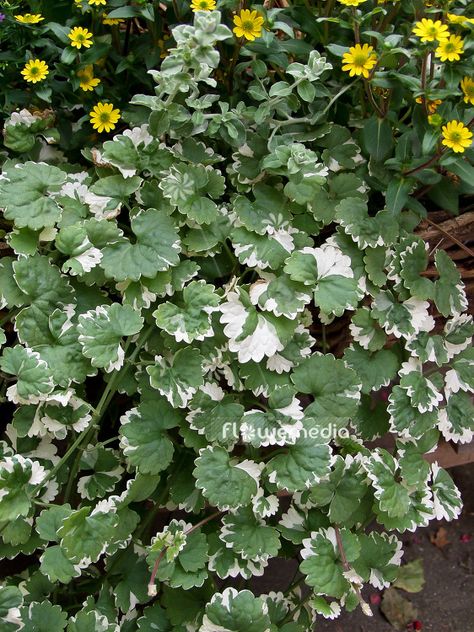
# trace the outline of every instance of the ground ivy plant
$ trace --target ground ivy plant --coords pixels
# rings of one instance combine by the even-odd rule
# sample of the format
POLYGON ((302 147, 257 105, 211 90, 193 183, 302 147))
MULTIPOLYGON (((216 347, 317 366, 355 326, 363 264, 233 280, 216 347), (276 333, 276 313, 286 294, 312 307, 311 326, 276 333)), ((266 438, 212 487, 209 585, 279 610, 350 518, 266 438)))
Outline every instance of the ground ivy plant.
POLYGON ((270 78, 265 62, 250 56, 247 97, 233 104, 217 100, 215 72, 219 62, 219 44, 233 36, 213 10, 173 29, 175 45, 153 76, 156 94, 134 96, 133 126, 93 149, 85 149, 83 163, 5 160, 0 182, 7 254, 0 259, 0 303, 4 311, 0 359, 2 404, 8 423, 0 449, 0 554, 9 561, 0 596, 1 630, 90 632, 96 631, 305 632, 319 617, 332 618, 360 606, 369 615, 363 586, 386 587, 396 578, 402 554, 399 536, 437 518, 456 519, 461 509, 460 495, 447 471, 423 458, 443 439, 465 444, 473 437, 471 325, 464 288, 454 263, 442 249, 435 253, 436 276, 427 276, 428 245, 413 232, 420 221, 417 208, 370 196, 378 164, 347 130, 327 117, 340 95, 325 87, 333 66, 314 49, 304 63, 289 63, 282 77, 270 78), (298 559, 298 575, 285 591, 259 594, 257 582, 275 557, 298 559), (329 352, 325 331, 337 319, 348 320, 352 339, 340 358, 329 352), (389 432, 396 438, 394 448, 372 448, 368 442, 389 432), (444 318, 435 331, 435 313, 444 318))

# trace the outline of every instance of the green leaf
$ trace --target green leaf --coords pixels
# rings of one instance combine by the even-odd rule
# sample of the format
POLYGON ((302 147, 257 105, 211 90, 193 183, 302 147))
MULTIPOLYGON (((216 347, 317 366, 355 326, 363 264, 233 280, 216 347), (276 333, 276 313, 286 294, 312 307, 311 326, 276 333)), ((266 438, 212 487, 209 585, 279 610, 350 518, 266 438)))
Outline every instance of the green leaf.
POLYGON ((240 463, 235 460, 231 460, 225 448, 211 446, 200 451, 200 455, 195 461, 196 466, 193 474, 196 479, 196 484, 207 500, 221 510, 230 509, 236 509, 250 504, 257 491, 260 468, 253 461, 244 461, 240 463))
POLYGON ((17 378, 17 383, 7 388, 7 395, 10 401, 16 403, 31 404, 35 404, 46 399, 49 394, 53 391, 54 385, 51 372, 46 362, 40 358, 40 354, 20 345, 16 345, 13 347, 5 348, 0 359, 0 366, 1 370, 8 374, 13 375, 17 378))
POLYGON ((389 517, 400 517, 405 516, 408 512, 410 501, 408 492, 403 485, 396 480, 397 468, 397 463, 391 455, 385 449, 376 449, 368 461, 364 465, 375 489, 375 496, 379 504, 380 510, 387 513, 389 517))
POLYGON ((44 256, 37 255, 33 257, 23 257, 14 262, 13 267, 15 281, 23 295, 22 304, 27 306, 21 310, 16 319, 17 326, 21 340, 32 347, 46 343, 50 336, 48 320, 55 308, 63 308, 71 315, 71 308, 74 303, 74 295, 72 289, 65 276, 62 275, 57 267, 51 264, 50 260, 44 256))
POLYGON ((431 489, 433 496, 434 510, 434 514, 437 519, 453 520, 459 517, 462 509, 462 504, 460 492, 454 483, 447 471, 439 467, 437 463, 431 464, 432 474, 432 482, 431 489))
POLYGON ((411 294, 421 299, 431 299, 433 296, 433 283, 428 279, 420 275, 426 270, 428 263, 428 245, 422 239, 416 239, 405 250, 400 253, 400 262, 401 268, 400 273, 404 286, 409 289, 411 294))
POLYGON ((229 632, 269 632, 271 623, 267 613, 268 609, 262 598, 256 597, 248 590, 238 591, 230 586, 221 593, 215 593, 210 602, 206 605, 204 619, 199 632, 209 632, 220 629, 229 632))
MULTIPOLYGON (((310 538, 303 541, 304 548, 300 551, 304 561, 300 565, 300 570, 306 577, 305 582, 314 589, 314 593, 331 597, 340 598, 349 591, 351 585, 344 575, 344 571, 336 539, 334 528, 330 527, 312 533, 310 538)), ((360 545, 355 535, 344 529, 340 532, 347 561, 351 562, 357 558, 360 549, 360 545)))
POLYGON ((89 632, 92 630, 100 630, 100 632, 114 632, 115 627, 115 623, 109 623, 107 617, 97 610, 93 610, 86 612, 85 610, 81 610, 72 617, 69 618, 68 623, 67 632, 89 632))
POLYGON ((175 408, 182 408, 186 407, 188 402, 196 392, 199 386, 203 385, 203 371, 202 367, 203 359, 197 348, 188 347, 178 350, 173 358, 169 360, 161 356, 155 356, 155 366, 148 366, 146 370, 150 377, 150 382, 151 386, 159 391, 170 403, 175 408))
POLYGON ((140 212, 131 219, 131 227, 135 237, 133 242, 123 237, 102 249, 103 258, 100 264, 108 278, 112 278, 117 281, 132 280, 136 281, 142 277, 153 278, 158 272, 167 270, 172 266, 176 266, 179 262, 180 243, 177 230, 173 221, 165 212, 154 209, 149 209, 140 212))
POLYGON ((345 233, 350 236, 360 249, 364 249, 368 247, 374 248, 378 246, 385 246, 390 245, 397 239, 399 228, 398 223, 392 214, 384 210, 380 211, 373 217, 369 215, 367 203, 359 198, 350 197, 343 200, 336 206, 336 219, 344 229, 345 233))
POLYGON ((354 308, 358 303, 361 297, 351 264, 350 258, 343 254, 341 250, 333 245, 327 243, 319 248, 305 248, 301 251, 294 251, 285 263, 285 271, 293 281, 314 286, 314 299, 316 304, 326 314, 342 315, 346 309, 354 308))
POLYGON ((173 444, 166 431, 178 425, 180 420, 180 414, 164 400, 160 398, 156 400, 145 401, 121 417, 120 433, 121 437, 120 446, 129 463, 135 467, 143 474, 156 474, 168 467, 172 460, 174 451, 173 444))
POLYGON ((409 179, 408 180, 401 177, 399 178, 392 178, 389 183, 385 194, 387 211, 394 216, 398 216, 405 206, 410 193, 414 186, 413 181, 409 179))
POLYGON ((58 542, 59 538, 57 532, 60 527, 63 520, 72 513, 71 506, 67 503, 63 505, 54 505, 47 509, 43 510, 36 520, 36 530, 42 539, 48 542, 51 541, 58 542))
POLYGON ((368 393, 378 390, 384 386, 388 386, 390 382, 395 376, 399 367, 399 361, 396 355, 392 351, 385 349, 371 353, 367 351, 357 344, 353 344, 344 352, 344 359, 349 367, 355 370, 362 383, 362 393, 368 393))
POLYGON ((51 194, 58 193, 66 178, 66 174, 56 167, 42 163, 27 162, 5 170, 3 174, 4 178, 0 182, 0 195, 5 218, 13 221, 18 228, 27 227, 35 230, 54 226, 61 216, 61 208, 51 194))
POLYGON ((194 340, 201 340, 214 334, 211 324, 211 314, 220 302, 220 297, 214 293, 215 286, 206 284, 204 280, 191 282, 183 291, 183 307, 170 302, 162 303, 153 314, 156 320, 157 325, 171 335, 179 342, 183 341, 189 344, 194 340))
POLYGON ((143 614, 137 621, 139 632, 171 632, 172 628, 164 609, 157 602, 151 606, 144 609, 143 614))
POLYGON ((128 178, 124 178, 119 175, 114 175, 110 176, 104 177, 95 182, 89 190, 96 195, 111 198, 118 201, 124 201, 130 197, 139 187, 142 181, 139 177, 135 176, 128 178))
POLYGON ((390 417, 391 430, 403 437, 408 437, 419 438, 436 425, 437 417, 437 411, 435 410, 428 412, 420 412, 418 408, 413 406, 410 398, 406 390, 400 386, 395 385, 390 393, 388 410, 390 417))
POLYGON ((113 539, 118 520, 116 513, 112 512, 104 513, 102 511, 94 513, 91 507, 84 507, 73 512, 63 520, 62 525, 58 532, 61 547, 71 561, 77 563, 86 558, 94 562, 98 560, 107 544, 113 539))
POLYGON ((435 283, 434 301, 439 312, 445 317, 462 313, 467 309, 468 303, 464 287, 458 270, 455 264, 444 250, 440 249, 435 254, 435 259, 436 267, 440 277, 435 283))
POLYGON ((31 500, 30 495, 35 485, 41 482, 45 476, 44 468, 36 461, 26 458, 19 454, 17 455, 4 457, 2 463, 2 467, 0 471, 0 494, 2 501, 0 508, 0 522, 14 520, 19 516, 26 516, 30 509, 31 500))
POLYGON ((335 358, 331 355, 314 354, 309 358, 305 359, 292 373, 291 380, 296 387, 301 393, 314 395, 314 401, 305 412, 319 419, 336 419, 342 422, 347 421, 357 410, 360 398, 361 384, 355 371, 347 367, 343 361, 335 358))
POLYGON ((123 336, 130 336, 138 333, 143 325, 143 319, 131 306, 115 303, 111 305, 103 305, 80 315, 78 324, 79 340, 84 355, 91 360, 93 366, 103 368, 106 372, 121 369, 124 359, 124 351, 120 343, 123 336))
POLYGON ((329 445, 330 438, 330 427, 323 422, 324 417, 317 418, 305 417, 303 421, 303 428, 300 435, 293 444, 287 446, 288 450, 286 454, 280 454, 272 458, 268 463, 267 468, 270 482, 275 483, 279 489, 286 489, 292 492, 303 491, 315 485, 329 473, 332 460, 332 452, 329 445))
POLYGON ((420 413, 430 412, 438 407, 439 403, 443 400, 443 395, 439 392, 435 381, 426 377, 422 374, 421 371, 416 370, 404 373, 400 380, 400 386, 405 389, 410 398, 412 406, 416 407, 420 413))
POLYGON ((248 559, 256 562, 277 556, 280 545, 279 535, 277 530, 270 526, 266 525, 264 521, 256 518, 251 508, 247 507, 239 508, 236 512, 227 515, 223 517, 221 531, 219 536, 222 541, 236 553, 240 555, 244 560, 248 559))
POLYGON ((380 162, 387 158, 392 151, 394 146, 394 142, 390 124, 387 119, 381 119, 374 116, 365 122, 362 132, 362 143, 365 150, 372 160, 380 162))
POLYGON ((21 618, 25 626, 21 629, 25 632, 59 632, 66 627, 67 619, 66 613, 64 613, 59 605, 53 605, 47 600, 42 602, 33 602, 28 605, 23 606, 20 610, 21 618))
POLYGON ((72 562, 67 558, 63 549, 58 544, 47 548, 40 558, 40 568, 42 573, 52 582, 60 582, 67 585, 72 579, 81 575, 81 571, 80 568, 74 566, 72 562))
POLYGON ((354 569, 365 582, 369 581, 372 586, 380 589, 384 587, 388 587, 398 574, 399 566, 402 556, 402 544, 394 535, 390 535, 373 531, 367 535, 363 533, 359 535, 359 540, 361 548, 359 558, 353 561, 352 565, 354 569))
MULTIPOLYGON (((204 435, 209 442, 216 442, 227 446, 232 445, 238 441, 239 435, 240 422, 245 408, 240 404, 236 402, 233 396, 225 396, 223 391, 216 389, 215 393, 210 389, 208 394, 200 389, 193 398, 190 404, 191 411, 186 418, 192 428, 198 431, 199 435, 204 435)), ((203 389, 207 390, 205 385, 203 389)))
MULTIPOLYGON (((19 588, 15 586, 3 586, 0 592, 0 619, 3 620, 8 619, 10 610, 18 608, 22 604, 23 600, 23 596, 19 588)), ((6 630, 14 630, 14 628, 6 627, 6 630)))
POLYGON ((357 521, 360 507, 369 490, 365 477, 365 473, 361 468, 360 462, 349 457, 343 458, 338 456, 333 470, 329 475, 328 479, 321 481, 311 489, 310 497, 312 502, 321 507, 329 505, 329 519, 336 524, 343 524, 350 528, 357 521))

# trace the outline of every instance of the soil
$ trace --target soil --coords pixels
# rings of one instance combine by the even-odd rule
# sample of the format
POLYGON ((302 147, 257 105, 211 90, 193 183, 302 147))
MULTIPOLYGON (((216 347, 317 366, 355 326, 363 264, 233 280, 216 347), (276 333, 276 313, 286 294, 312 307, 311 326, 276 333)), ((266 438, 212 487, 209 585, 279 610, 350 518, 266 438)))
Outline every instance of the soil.
MULTIPOLYGON (((462 493, 464 508, 459 520, 452 522, 434 521, 426 528, 402 535, 404 550, 403 564, 422 557, 426 584, 421 592, 413 594, 400 591, 403 596, 411 601, 418 611, 417 619, 423 632, 474 632, 474 463, 450 469, 451 474, 462 493), (450 542, 440 547, 431 542, 442 526, 446 529, 445 539, 450 542)), ((370 587, 362 594, 370 602, 374 615, 371 619, 365 616, 358 607, 353 613, 345 613, 333 621, 318 618, 314 632, 394 632, 394 628, 387 622, 378 605, 372 603, 382 596, 381 592, 370 587)), ((266 573, 253 588, 257 594, 272 590, 285 590, 295 573, 296 563, 291 560, 273 560, 266 573)), ((418 628, 409 626, 407 630, 418 628)))

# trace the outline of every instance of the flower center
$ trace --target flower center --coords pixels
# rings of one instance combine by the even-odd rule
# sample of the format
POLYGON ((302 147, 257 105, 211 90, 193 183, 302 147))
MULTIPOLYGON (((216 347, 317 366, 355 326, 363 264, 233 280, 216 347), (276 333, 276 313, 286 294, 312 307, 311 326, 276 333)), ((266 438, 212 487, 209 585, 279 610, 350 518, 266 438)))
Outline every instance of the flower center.
POLYGON ((455 51, 455 47, 453 43, 449 42, 448 42, 445 47, 445 51, 448 53, 454 52, 455 51))
POLYGON ((461 135, 460 133, 456 131, 452 131, 451 134, 451 139, 452 141, 457 143, 458 142, 461 140, 461 135))
POLYGON ((252 21, 244 21, 242 24, 242 29, 247 32, 251 32, 253 29, 254 25, 252 21))
POLYGON ((32 66, 34 67, 31 67, 30 71, 32 75, 34 75, 38 74, 39 70, 40 69, 36 66, 32 66))
POLYGON ((364 53, 360 53, 355 55, 354 56, 354 64, 358 66, 364 66, 364 65, 367 61, 367 57, 364 53))
POLYGON ((103 111, 100 115, 100 121, 103 123, 108 123, 110 120, 110 116, 108 113, 104 112, 103 111))

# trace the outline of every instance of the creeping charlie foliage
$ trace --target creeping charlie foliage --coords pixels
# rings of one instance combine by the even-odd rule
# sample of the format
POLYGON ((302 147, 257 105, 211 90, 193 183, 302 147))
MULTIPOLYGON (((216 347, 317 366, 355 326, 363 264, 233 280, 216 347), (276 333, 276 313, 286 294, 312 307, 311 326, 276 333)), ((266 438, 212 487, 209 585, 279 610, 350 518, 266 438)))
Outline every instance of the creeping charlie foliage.
POLYGON ((400 535, 439 519, 456 520, 463 505, 450 473, 428 458, 442 440, 463 444, 474 438, 472 323, 462 277, 440 234, 434 246, 419 235, 419 226, 430 210, 459 213, 474 184, 470 124, 473 119, 472 21, 466 1, 425 3, 400 0, 317 3, 298 1, 240 7, 232 0, 140 2, 73 0, 53 19, 46 2, 43 14, 9 15, 0 24, 27 56, 15 78, 9 61, 0 183, 0 402, 5 429, 0 442, 0 557, 10 560, 0 580, 0 630, 7 632, 310 632, 318 621, 358 607, 371 614, 361 592, 367 583, 379 590, 395 582, 402 557, 400 535), (250 580, 265 575, 272 559, 299 559, 299 578, 283 592, 252 593, 250 580), (443 27, 434 37, 418 19, 422 14, 450 27, 451 49, 443 27), (390 434, 393 442, 373 447, 373 440, 390 434), (320 4, 331 6, 330 14, 318 14, 320 4))

